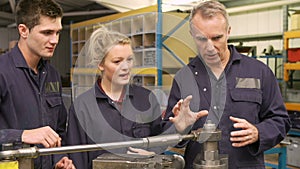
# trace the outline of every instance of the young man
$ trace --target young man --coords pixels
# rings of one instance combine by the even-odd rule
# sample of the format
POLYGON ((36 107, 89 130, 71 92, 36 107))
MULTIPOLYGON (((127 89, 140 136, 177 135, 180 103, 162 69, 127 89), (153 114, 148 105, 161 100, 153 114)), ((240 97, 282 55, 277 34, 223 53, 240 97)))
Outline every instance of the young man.
MULTIPOLYGON (((21 148, 23 144, 35 145, 39 147, 54 147, 61 146, 62 138, 65 132, 67 115, 63 102, 61 94, 61 83, 59 74, 44 58, 51 58, 59 39, 59 34, 62 28, 61 21, 63 12, 60 6, 52 0, 20 0, 16 9, 16 22, 20 37, 16 46, 9 52, 0 57, 0 144, 11 143, 17 148, 21 148)), ((72 161, 65 157, 55 164, 53 156, 43 156, 35 159, 35 169, 49 169, 54 167, 58 169, 71 169, 75 168, 72 163, 72 161)))
MULTIPOLYGON (((199 55, 191 61, 188 65, 184 67, 176 74, 170 94, 166 117, 168 119, 175 124, 176 129, 181 132, 202 128, 206 120, 212 120, 222 132, 222 138, 219 144, 219 152, 222 154, 228 154, 229 160, 228 168, 232 169, 241 168, 249 168, 264 169, 264 151, 269 149, 279 143, 286 135, 290 127, 290 122, 278 85, 278 83, 271 70, 264 64, 252 58, 239 54, 233 46, 227 44, 231 28, 228 22, 228 15, 224 6, 220 3, 216 1, 205 1, 196 6, 192 11, 190 19, 190 32, 193 37, 198 49, 199 55)), ((193 163, 197 154, 201 152, 201 144, 191 140, 187 145, 185 153, 186 168, 193 168, 193 163)))

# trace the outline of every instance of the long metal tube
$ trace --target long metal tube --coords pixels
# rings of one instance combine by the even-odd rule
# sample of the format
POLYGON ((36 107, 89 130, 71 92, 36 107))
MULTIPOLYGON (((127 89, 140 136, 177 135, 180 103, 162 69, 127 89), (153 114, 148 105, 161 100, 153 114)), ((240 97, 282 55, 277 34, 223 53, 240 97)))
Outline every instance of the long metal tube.
POLYGON ((2 159, 25 158, 35 158, 39 156, 49 155, 54 154, 61 154, 70 153, 83 152, 99 150, 107 150, 133 146, 143 148, 162 146, 175 144, 183 140, 187 140, 196 139, 198 136, 195 134, 182 135, 178 134, 168 134, 170 135, 165 135, 157 136, 142 138, 137 140, 117 142, 107 143, 96 144, 82 145, 69 146, 50 148, 40 148, 34 147, 18 149, 19 150, 13 150, 1 151, 0 154, 0 160, 2 159))
POLYGON ((142 147, 146 147, 147 143, 147 141, 143 139, 134 141, 116 142, 108 143, 96 144, 84 145, 66 146, 62 147, 46 148, 42 148, 38 150, 39 155, 41 156, 55 154, 74 153, 78 152, 82 152, 100 150, 104 150, 115 149, 132 146, 142 147))
POLYGON ((227 12, 230 14, 235 13, 248 11, 255 10, 263 9, 268 8, 282 6, 286 5, 290 5, 300 3, 300 0, 280 0, 282 1, 278 1, 263 3, 259 3, 251 5, 237 7, 229 8, 228 7, 227 12))
MULTIPOLYGON (((277 7, 288 5, 291 5, 300 3, 300 0, 282 0, 278 1, 268 2, 262 3, 258 3, 250 5, 246 5, 242 6, 227 8, 227 12, 230 14, 236 13, 249 11, 256 10, 264 9, 268 8, 277 7)), ((194 5, 191 3, 183 3, 185 2, 178 0, 181 2, 179 3, 174 2, 174 0, 170 0, 168 1, 164 0, 162 6, 163 4, 163 12, 173 11, 174 10, 179 9, 183 11, 191 10, 194 5)))

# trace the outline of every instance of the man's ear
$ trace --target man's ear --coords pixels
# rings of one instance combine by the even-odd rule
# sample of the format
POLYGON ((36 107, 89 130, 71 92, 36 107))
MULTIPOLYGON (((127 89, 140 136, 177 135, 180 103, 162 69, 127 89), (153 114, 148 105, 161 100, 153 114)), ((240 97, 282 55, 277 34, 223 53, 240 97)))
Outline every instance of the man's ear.
POLYGON ((24 39, 26 39, 28 37, 29 31, 29 30, 25 24, 19 24, 18 26, 18 30, 21 38, 22 37, 24 39))
POLYGON ((231 26, 228 27, 228 32, 227 32, 229 36, 231 32, 231 26))
POLYGON ((227 32, 226 40, 228 40, 231 32, 231 26, 229 26, 227 32))

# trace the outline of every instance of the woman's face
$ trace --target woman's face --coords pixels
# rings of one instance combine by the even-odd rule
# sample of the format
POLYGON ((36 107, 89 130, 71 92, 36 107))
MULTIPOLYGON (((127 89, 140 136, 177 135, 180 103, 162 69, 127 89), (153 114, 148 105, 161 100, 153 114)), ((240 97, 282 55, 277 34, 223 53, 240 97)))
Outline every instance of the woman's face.
POLYGON ((133 52, 130 44, 119 44, 117 45, 112 47, 105 57, 104 56, 104 61, 103 61, 99 64, 99 68, 102 72, 102 80, 109 82, 112 85, 125 85, 129 83, 131 74, 131 70, 133 66, 133 52))

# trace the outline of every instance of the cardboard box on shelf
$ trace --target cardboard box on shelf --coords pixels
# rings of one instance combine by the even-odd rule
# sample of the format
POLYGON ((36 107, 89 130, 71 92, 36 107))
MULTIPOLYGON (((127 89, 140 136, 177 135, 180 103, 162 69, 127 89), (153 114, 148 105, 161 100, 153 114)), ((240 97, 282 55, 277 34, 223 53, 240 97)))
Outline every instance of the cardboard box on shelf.
POLYGON ((291 30, 300 30, 300 11, 296 11, 295 13, 291 15, 291 30))

